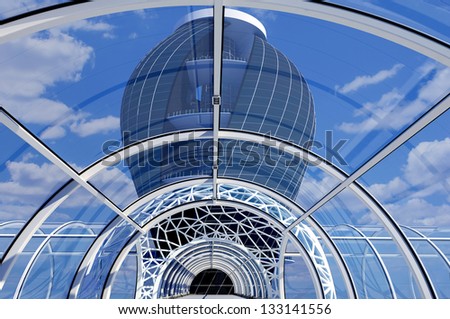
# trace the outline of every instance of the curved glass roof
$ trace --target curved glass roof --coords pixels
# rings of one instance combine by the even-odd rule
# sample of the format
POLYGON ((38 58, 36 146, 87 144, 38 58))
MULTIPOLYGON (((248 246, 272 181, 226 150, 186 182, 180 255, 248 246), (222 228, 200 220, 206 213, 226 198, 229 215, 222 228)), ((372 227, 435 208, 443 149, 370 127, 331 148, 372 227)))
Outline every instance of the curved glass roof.
MULTIPOLYGON (((0 146, 0 298, 184 298, 198 274, 226 273, 234 288, 229 290, 243 298, 450 298, 450 164, 449 96, 450 82, 449 6, 444 2, 416 1, 412 4, 399 1, 164 1, 164 5, 140 1, 6 1, 0 3, 0 146)), ((224 282, 211 278, 216 292, 224 282)))

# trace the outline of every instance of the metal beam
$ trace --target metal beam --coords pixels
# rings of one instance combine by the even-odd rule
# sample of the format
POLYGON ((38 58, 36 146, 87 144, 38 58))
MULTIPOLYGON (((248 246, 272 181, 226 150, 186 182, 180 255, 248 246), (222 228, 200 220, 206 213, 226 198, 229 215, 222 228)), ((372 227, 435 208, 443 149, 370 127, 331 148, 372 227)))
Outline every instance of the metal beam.
POLYGON ((286 0, 224 0, 224 6, 246 7, 278 11, 310 17, 350 27, 380 37, 408 48, 424 55, 445 65, 450 66, 450 45, 425 33, 390 20, 342 6, 335 5, 322 1, 296 0, 298 1, 286 0))
POLYGON ((76 274, 70 288, 68 298, 71 299, 77 298, 82 281, 85 275, 89 273, 94 259, 100 248, 108 237, 114 230, 116 226, 120 224, 121 220, 119 216, 115 217, 108 225, 98 236, 92 244, 86 253, 76 272, 76 274))
MULTIPOLYGON (((267 220, 282 232, 285 226, 272 217, 250 205, 244 203, 227 200, 219 200, 215 201, 207 200, 195 202, 180 205, 168 210, 157 216, 147 223, 143 228, 147 232, 159 223, 168 217, 176 214, 182 211, 200 206, 204 206, 219 205, 232 207, 248 211, 267 220)), ((130 239, 118 256, 111 269, 104 287, 102 298, 109 298, 114 278, 121 266, 126 256, 139 237, 139 234, 135 234, 130 239)), ((323 299, 324 296, 322 287, 317 270, 314 266, 311 258, 299 240, 291 232, 287 236, 301 252, 305 258, 305 262, 310 272, 318 298, 323 299)))
POLYGON ((36 32, 63 25, 76 21, 116 13, 137 10, 156 8, 183 6, 213 6, 213 0, 193 0, 188 3, 182 0, 91 0, 91 1, 70 6, 56 9, 30 16, 14 21, 7 23, 0 27, 0 43, 13 40, 19 37, 25 36, 36 32))
POLYGON ((36 231, 40 228, 43 223, 56 209, 63 202, 80 186, 72 180, 72 181, 63 186, 57 193, 48 200, 28 222, 15 237, 15 239, 6 251, 0 264, 0 290, 2 289, 10 272, 13 268, 18 258, 36 231))
POLYGON ((438 297, 431 280, 426 269, 417 253, 409 240, 400 227, 392 217, 377 200, 370 195, 361 185, 355 182, 348 187, 364 202, 365 202, 368 207, 380 220, 400 250, 409 266, 416 280, 423 297, 429 299, 437 299, 438 297), (370 201, 366 200, 371 197, 370 201))
POLYGON ((362 165, 331 191, 314 205, 294 223, 291 226, 292 229, 297 224, 307 217, 312 214, 330 200, 372 168, 397 149, 412 137, 445 112, 450 108, 450 94, 448 94, 431 109, 423 115, 389 143, 382 149, 362 165))
POLYGON ((219 151, 219 138, 218 134, 220 127, 221 94, 222 78, 222 54, 224 13, 223 0, 215 0, 214 3, 213 13, 214 23, 214 31, 213 48, 214 52, 213 67, 213 95, 212 99, 213 111, 213 162, 212 170, 213 182, 213 200, 217 200, 217 179, 218 173, 219 151))
MULTIPOLYGON (((27 280, 30 272, 36 261, 47 244, 50 244, 51 239, 55 238, 54 235, 58 233, 68 226, 72 226, 79 225, 85 229, 89 229, 83 224, 79 222, 75 221, 70 221, 72 222, 67 222, 54 229, 50 234, 46 234, 46 237, 40 244, 33 253, 32 257, 28 262, 26 267, 22 274, 18 284, 16 288, 15 293, 13 299, 19 299, 23 289, 25 281, 27 280)), ((53 251, 51 254, 53 255, 53 251)))
POLYGON ((388 284, 393 299, 397 299, 397 295, 389 272, 382 258, 379 253, 376 249, 369 237, 366 236, 361 230, 354 226, 349 224, 344 225, 352 229, 360 235, 365 241, 373 253, 380 264, 388 284))
MULTIPOLYGON (((103 170, 118 163, 135 154, 167 143, 185 141, 193 139, 209 139, 213 136, 210 130, 203 131, 189 131, 166 134, 140 141, 114 152, 97 161, 80 173, 82 179, 87 181, 103 170)), ((219 136, 225 139, 234 139, 254 142, 283 150, 303 159, 309 163, 315 165, 327 173, 343 181, 347 176, 338 168, 324 159, 310 151, 275 138, 269 138, 259 133, 244 132, 225 130, 221 130, 219 136)), ((30 221, 26 227, 26 231, 20 233, 13 242, 11 250, 4 255, 4 260, 10 260, 11 256, 16 256, 20 253, 34 233, 33 229, 40 226, 45 220, 74 190, 68 190, 65 185, 53 195, 54 200, 43 206, 30 221)), ((146 202, 166 192, 192 185, 211 182, 209 179, 194 179, 177 183, 157 189, 149 195, 139 199, 124 209, 123 213, 127 216, 146 202)), ((338 263, 351 298, 356 297, 355 288, 348 270, 342 258, 338 253, 332 242, 320 226, 316 222, 314 228, 324 240, 338 263)), ((288 206, 285 202, 290 202, 287 198, 275 192, 255 184, 242 182, 239 184, 250 186, 266 194, 288 206)), ((4 269, 10 269, 15 262, 2 264, 0 268, 0 280, 5 279, 7 274, 4 269)), ((301 207, 293 203, 293 211, 303 211, 301 207)), ((221 179, 223 183, 228 182, 232 184, 234 180, 221 179)), ((79 185, 73 182, 70 187, 79 185)))
MULTIPOLYGON (((316 18, 346 26, 372 34, 414 50, 445 65, 450 66, 450 49, 448 44, 419 31, 392 21, 352 9, 319 1, 299 0, 295 1, 285 0, 222 0, 223 5, 231 7, 246 7, 278 11, 316 18)), ((107 1, 101 0, 97 0, 49 11, 7 23, 0 28, 0 43, 12 40, 19 37, 79 20, 120 12, 152 8, 179 6, 185 6, 187 2, 180 0, 155 0, 151 1, 145 0, 111 0, 107 1)), ((191 6, 214 6, 214 0, 196 0, 189 2, 191 6)))
POLYGON ((48 160, 56 166, 69 177, 76 182, 113 211, 129 223, 140 232, 143 230, 131 219, 123 213, 121 209, 102 193, 88 182, 60 157, 21 124, 10 114, 4 109, 0 107, 0 122, 4 124, 8 128, 19 137, 27 143, 48 160))

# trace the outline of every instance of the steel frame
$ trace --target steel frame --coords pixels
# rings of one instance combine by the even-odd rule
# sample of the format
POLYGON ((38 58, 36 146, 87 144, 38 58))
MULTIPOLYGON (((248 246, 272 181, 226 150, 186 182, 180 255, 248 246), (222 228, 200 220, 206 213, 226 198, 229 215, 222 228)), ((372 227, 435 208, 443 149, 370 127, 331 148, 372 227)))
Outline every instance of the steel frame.
MULTIPOLYGON (((215 26, 219 26, 223 18, 223 6, 245 6, 287 12, 316 18, 344 25, 376 35, 409 48, 425 55, 450 67, 450 49, 449 45, 420 32, 393 22, 340 6, 333 6, 317 1, 295 1, 281 0, 275 1, 226 0, 222 1, 193 1, 191 5, 214 5, 215 26)), ((424 297, 429 298, 437 298, 432 284, 419 258, 400 228, 381 205, 355 181, 361 176, 447 110, 450 106, 450 97, 449 94, 390 143, 348 177, 329 163, 320 167, 341 180, 340 184, 294 222, 284 231, 287 233, 304 220, 308 220, 316 210, 347 188, 356 193, 377 215, 391 234, 410 266, 424 297)), ((87 183, 88 179, 105 167, 94 165, 80 175, 2 108, 0 108, 0 121, 49 160, 56 165, 72 179, 44 204, 16 238, 3 258, 0 269, 0 289, 1 289, 18 255, 31 237, 54 210, 80 186, 86 189, 139 231, 144 231, 129 216, 132 206, 123 211, 94 187, 87 183)), ((4 24, 0 29, 0 43, 45 29, 78 20, 110 13, 140 9, 182 5, 186 3, 182 1, 109 0, 111 1, 96 0, 29 16, 4 24)), ((218 121, 219 107, 215 108, 215 125, 212 130, 214 141, 232 136, 264 144, 259 134, 238 132, 231 133, 220 130, 218 121)), ((220 73, 221 35, 218 28, 214 38, 215 73, 218 77, 216 84, 220 84, 220 73)), ((268 145, 279 148, 284 145, 299 151, 299 148, 282 141, 277 141, 276 145, 268 145)), ((216 171, 213 175, 213 185, 217 185, 220 180, 216 171)), ((220 85, 215 85, 215 94, 220 95, 220 85)), ((309 151, 300 149, 302 155, 311 155, 309 151)))

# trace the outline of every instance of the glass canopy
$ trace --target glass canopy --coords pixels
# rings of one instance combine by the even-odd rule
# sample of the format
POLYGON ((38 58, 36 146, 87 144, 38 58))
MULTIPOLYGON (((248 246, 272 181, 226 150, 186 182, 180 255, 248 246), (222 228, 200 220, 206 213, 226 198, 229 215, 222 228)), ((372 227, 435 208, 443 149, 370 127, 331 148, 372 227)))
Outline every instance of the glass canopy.
POLYGON ((163 4, 136 0, 94 1, 6 0, 0 6, 0 298, 180 298, 197 291, 199 278, 220 274, 225 280, 211 279, 222 294, 231 293, 243 298, 378 298, 450 298, 450 128, 450 81, 449 6, 443 1, 313 1, 240 1, 238 8, 235 1, 167 1, 163 4))

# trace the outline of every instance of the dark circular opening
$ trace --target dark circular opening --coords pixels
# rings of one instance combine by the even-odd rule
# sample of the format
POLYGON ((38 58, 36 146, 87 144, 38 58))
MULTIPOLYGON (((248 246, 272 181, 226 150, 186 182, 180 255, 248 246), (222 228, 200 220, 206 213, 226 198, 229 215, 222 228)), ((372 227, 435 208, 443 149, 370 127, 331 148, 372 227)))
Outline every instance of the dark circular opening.
POLYGON ((214 269, 207 269, 198 274, 194 279, 190 287, 190 294, 216 295, 229 295, 234 294, 234 286, 231 279, 227 274, 220 270, 214 269))

